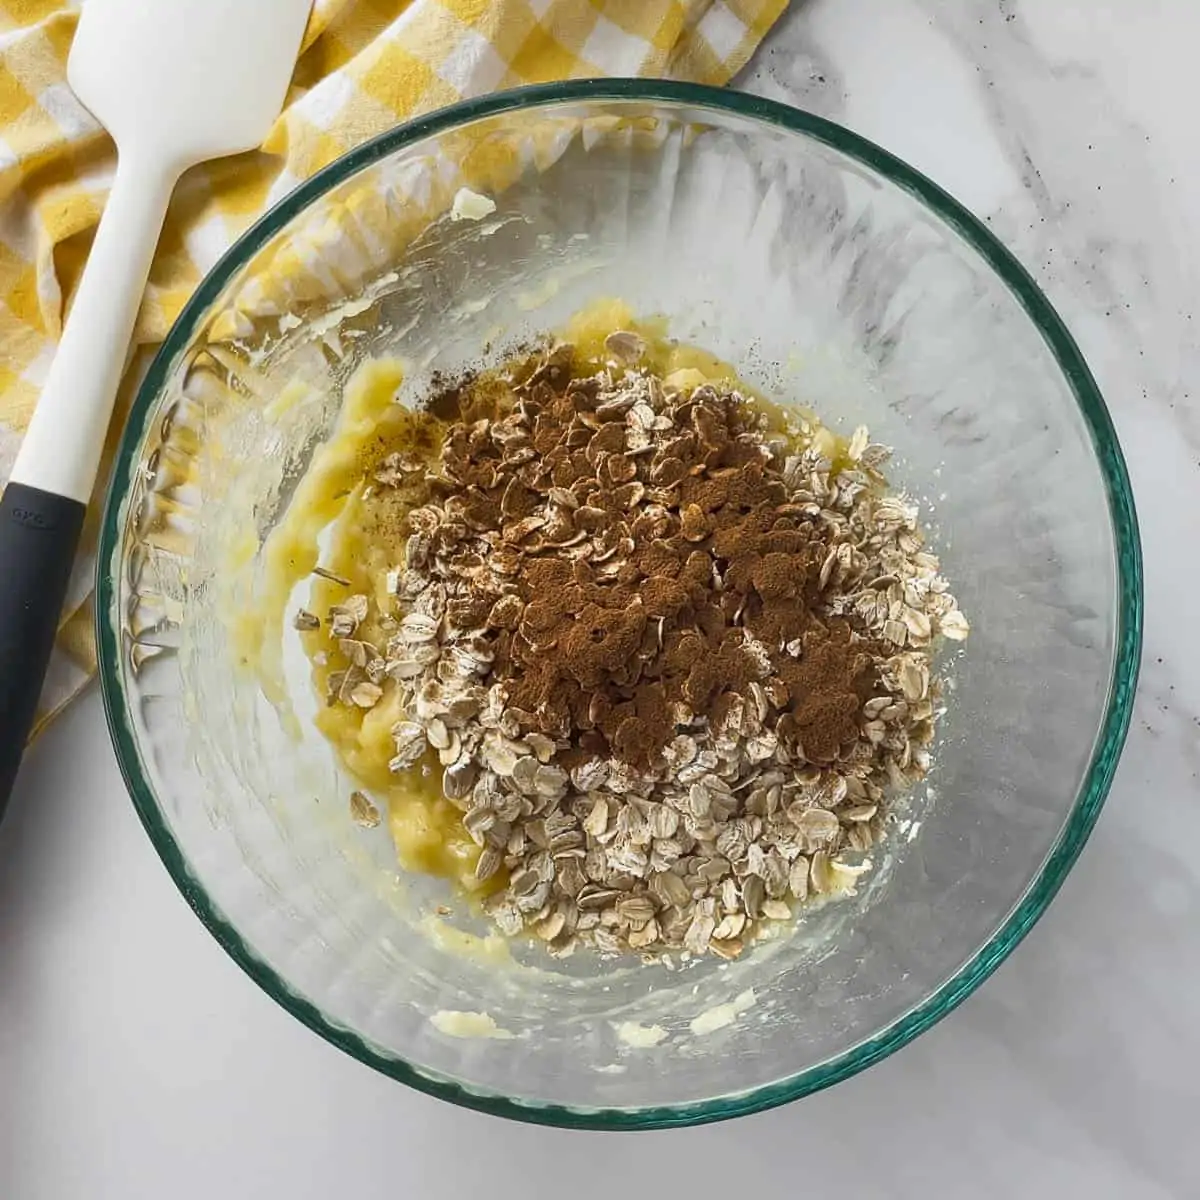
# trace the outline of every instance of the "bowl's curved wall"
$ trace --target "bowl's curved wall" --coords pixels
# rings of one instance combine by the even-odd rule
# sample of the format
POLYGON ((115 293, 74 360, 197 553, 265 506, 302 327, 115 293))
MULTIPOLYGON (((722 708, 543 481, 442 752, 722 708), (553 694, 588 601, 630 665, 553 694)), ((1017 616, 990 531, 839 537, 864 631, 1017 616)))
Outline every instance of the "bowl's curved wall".
POLYGON ((225 945, 285 1006, 362 1059, 427 1088, 492 1110, 567 1123, 647 1125, 716 1118, 802 1094, 868 1064, 932 1022, 985 977, 1047 904, 1096 817, 1129 719, 1140 632, 1140 566, 1129 485, 1105 409, 1072 342, 1032 282, 978 224, 927 181, 866 142, 820 120, 759 100, 680 85, 607 81, 536 89, 449 109, 363 147, 300 189, 247 236, 204 284, 149 373, 123 444, 103 531, 99 601, 105 698, 123 767, 143 820, 186 896, 225 945), (286 703, 269 704, 239 663, 238 616, 257 601, 257 551, 314 446, 328 430, 349 371, 367 354, 398 353, 414 366, 404 396, 416 399, 433 371, 454 371, 557 324, 585 302, 606 294, 669 317, 672 334, 715 350, 775 400, 808 404, 832 424, 864 422, 898 449, 895 476, 931 506, 937 548, 973 628, 942 728, 931 791, 883 850, 883 868, 858 897, 808 915, 798 935, 728 966, 607 972, 585 962, 497 962, 490 944, 463 947, 427 914, 442 898, 431 881, 398 879, 386 836, 364 836, 344 816, 349 789, 317 734, 301 736, 307 683, 283 652, 286 703), (511 1038, 453 1038, 429 1021, 437 1011, 486 1011, 511 1038), (463 182, 492 193, 498 209, 480 222, 455 222, 445 214, 463 182), (698 1013, 739 998, 740 1017, 704 1037, 689 1027, 698 1013), (618 1026, 631 1020, 669 1030, 657 1047, 631 1048, 618 1026))

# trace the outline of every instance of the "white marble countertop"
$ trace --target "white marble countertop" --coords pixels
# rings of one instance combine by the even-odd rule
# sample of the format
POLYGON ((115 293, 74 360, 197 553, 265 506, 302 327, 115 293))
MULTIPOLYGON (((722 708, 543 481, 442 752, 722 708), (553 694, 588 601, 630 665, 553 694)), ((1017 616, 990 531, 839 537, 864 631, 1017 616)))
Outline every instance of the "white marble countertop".
POLYGON ((857 1199, 1087 1195, 1095 1200, 1159 1200, 1200 1195, 1200 1152, 1193 1127, 1200 1108, 1200 779, 1200 681, 1190 596, 1200 571, 1200 330, 1192 312, 1200 255, 1200 164, 1194 130, 1200 99, 1200 7, 1192 0, 795 0, 742 84, 842 121, 908 159, 973 207, 1033 270, 1074 330, 1104 390, 1130 463, 1145 541, 1147 649, 1133 729, 1107 808, 1082 858, 1047 916, 983 990, 911 1047, 850 1081, 784 1109, 714 1128, 617 1138, 526 1127, 454 1109, 376 1075, 307 1032, 246 979, 188 911, 142 834, 115 767, 96 694, 77 704, 31 753, 0 837, 0 1196, 5 1200, 303 1197, 569 1196, 574 1200, 671 1191, 690 1197, 814 1195, 836 1188, 857 1199))

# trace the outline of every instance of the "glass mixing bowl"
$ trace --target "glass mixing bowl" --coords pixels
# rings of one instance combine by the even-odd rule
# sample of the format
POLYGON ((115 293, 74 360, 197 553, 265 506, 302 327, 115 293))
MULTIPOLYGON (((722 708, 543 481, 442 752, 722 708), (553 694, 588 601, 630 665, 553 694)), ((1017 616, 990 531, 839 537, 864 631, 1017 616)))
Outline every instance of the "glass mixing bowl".
POLYGON ((122 441, 103 527, 98 605, 103 690, 116 749, 139 815, 179 889, 226 950, 281 1006, 358 1059, 430 1093, 498 1114, 571 1126, 648 1127, 707 1121, 760 1109, 828 1086, 891 1053, 955 1007, 1013 948, 1053 897, 1097 818, 1130 719, 1141 628, 1141 564, 1129 481, 1105 406, 1070 335, 1028 275, 978 221, 928 180, 871 143, 817 117, 741 94, 658 82, 598 81, 540 87, 469 102, 414 121, 355 150, 294 191, 240 240, 199 287, 148 373, 122 441), (954 683, 928 788, 913 797, 857 895, 806 913, 791 936, 761 945, 736 963, 703 962, 678 970, 500 949, 435 879, 400 872, 386 831, 351 822, 348 781, 305 715, 314 707, 306 665, 289 637, 248 649, 238 621, 262 602, 261 548, 316 447, 330 432, 348 376, 366 356, 396 354, 410 366, 401 401, 418 399, 436 372, 451 374, 549 329, 601 295, 668 318, 670 333, 730 359, 748 381, 781 403, 803 403, 843 430, 862 422, 897 449, 892 479, 928 502, 936 548, 974 631, 959 658, 945 661, 954 683), (270 659, 285 682, 268 697, 246 659, 270 659), (462 185, 492 198, 495 212, 451 210, 462 185))

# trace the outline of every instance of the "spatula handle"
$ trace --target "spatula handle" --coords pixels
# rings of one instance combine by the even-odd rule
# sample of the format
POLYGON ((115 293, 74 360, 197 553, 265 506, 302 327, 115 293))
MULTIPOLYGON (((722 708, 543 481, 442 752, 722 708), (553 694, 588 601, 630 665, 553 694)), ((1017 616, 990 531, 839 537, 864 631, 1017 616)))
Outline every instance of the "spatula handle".
POLYGON ((56 354, 0 503, 0 816, 5 808, 34 716, 67 588, 87 504, 95 482, 122 368, 171 190, 179 173, 169 157, 122 159, 56 354))
POLYGON ((86 510, 81 502, 18 483, 9 483, 0 499, 0 818, 4 812, 35 714, 59 619, 86 510))
POLYGON ((130 340, 177 170, 151 157, 121 160, 58 346, 10 477, 15 481, 87 503, 94 485, 130 340))

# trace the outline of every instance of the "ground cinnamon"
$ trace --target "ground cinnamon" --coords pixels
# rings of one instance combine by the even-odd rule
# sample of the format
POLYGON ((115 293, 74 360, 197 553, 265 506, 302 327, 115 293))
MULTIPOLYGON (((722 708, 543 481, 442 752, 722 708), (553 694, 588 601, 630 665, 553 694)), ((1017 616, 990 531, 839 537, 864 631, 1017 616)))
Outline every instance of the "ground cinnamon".
MULTIPOLYGON (((728 696, 748 697, 752 682, 767 699, 762 719, 793 757, 828 763, 858 734, 857 713, 876 683, 871 650, 845 620, 820 618, 821 571, 833 534, 814 512, 790 502, 781 461, 763 442, 763 418, 738 392, 702 387, 673 403, 645 376, 631 374, 615 398, 611 377, 578 377, 568 351, 559 349, 549 369, 535 371, 512 391, 499 444, 484 419, 454 425, 442 451, 441 472, 459 498, 461 519, 479 535, 497 535, 515 552, 510 573, 478 572, 472 614, 487 613, 485 629, 496 638, 492 680, 503 683, 519 728, 562 740, 586 732, 595 751, 640 769, 655 768, 681 724, 728 711, 728 696), (530 517, 549 500, 551 519, 530 517)), ((477 417, 479 404, 467 388, 458 394, 477 417)))

